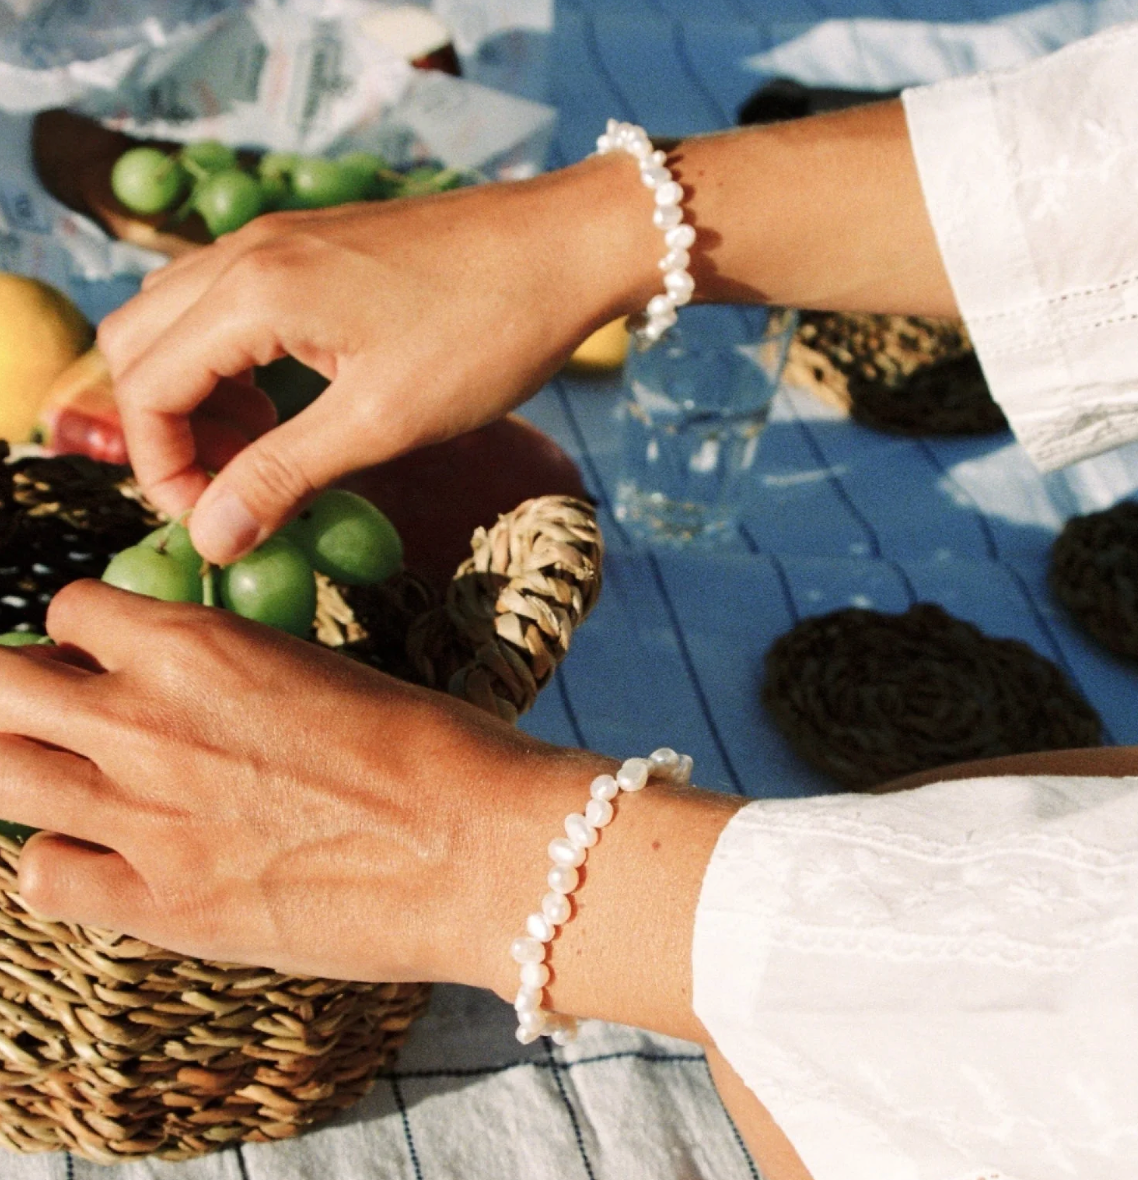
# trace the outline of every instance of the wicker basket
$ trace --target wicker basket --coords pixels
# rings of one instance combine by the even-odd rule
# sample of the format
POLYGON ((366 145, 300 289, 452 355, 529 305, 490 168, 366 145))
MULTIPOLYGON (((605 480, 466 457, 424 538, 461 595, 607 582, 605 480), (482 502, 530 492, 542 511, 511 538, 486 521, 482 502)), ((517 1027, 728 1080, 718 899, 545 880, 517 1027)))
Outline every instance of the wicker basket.
MULTIPOLYGON (((18 1151, 70 1150, 89 1160, 111 1164, 144 1155, 184 1160, 238 1141, 266 1141, 293 1136, 358 1100, 381 1070, 390 1067, 411 1022, 425 1010, 429 989, 423 984, 361 984, 279 975, 268 970, 183 959, 138 940, 97 929, 42 921, 29 914, 15 889, 20 845, 0 834, 0 1143, 18 1151)), ((572 633, 594 604, 600 583, 601 543, 592 508, 578 499, 547 497, 527 502, 472 538, 472 556, 458 569, 443 603, 432 607, 414 584, 399 599, 423 607, 404 632, 404 674, 423 684, 445 689, 511 721, 528 708, 565 653, 572 633)), ((325 583, 321 592, 319 637, 331 645, 351 644, 360 629, 347 598, 325 583)))

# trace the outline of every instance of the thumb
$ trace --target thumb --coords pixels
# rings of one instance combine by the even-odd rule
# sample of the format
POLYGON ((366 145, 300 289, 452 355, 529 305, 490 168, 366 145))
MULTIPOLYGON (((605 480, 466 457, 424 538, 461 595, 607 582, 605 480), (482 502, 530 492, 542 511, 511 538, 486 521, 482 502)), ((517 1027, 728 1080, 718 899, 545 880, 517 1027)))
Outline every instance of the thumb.
POLYGON ((339 407, 334 384, 302 413, 256 439, 230 459, 199 498, 188 523, 195 548, 209 562, 226 566, 255 548, 292 517, 313 494, 347 472, 368 462, 360 453, 360 432, 354 428, 350 402, 339 407))

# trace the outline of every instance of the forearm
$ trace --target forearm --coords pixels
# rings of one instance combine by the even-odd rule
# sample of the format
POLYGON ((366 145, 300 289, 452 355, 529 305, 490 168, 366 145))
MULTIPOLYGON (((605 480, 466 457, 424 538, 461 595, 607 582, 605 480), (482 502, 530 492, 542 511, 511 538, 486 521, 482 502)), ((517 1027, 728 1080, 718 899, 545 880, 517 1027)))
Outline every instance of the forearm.
MULTIPOLYGON (((669 152, 669 167, 685 189, 684 217, 698 231, 691 262, 697 302, 767 302, 809 308, 938 315, 956 315, 956 307, 925 206, 901 103, 894 101, 832 115, 684 140, 669 152)), ((614 290, 605 310, 636 311, 659 287, 659 232, 646 236, 636 222, 650 218, 651 196, 638 182, 632 162, 619 153, 559 173, 565 194, 577 189, 580 199, 566 201, 565 210, 590 208, 598 230, 595 249, 583 242, 582 253, 614 290)))

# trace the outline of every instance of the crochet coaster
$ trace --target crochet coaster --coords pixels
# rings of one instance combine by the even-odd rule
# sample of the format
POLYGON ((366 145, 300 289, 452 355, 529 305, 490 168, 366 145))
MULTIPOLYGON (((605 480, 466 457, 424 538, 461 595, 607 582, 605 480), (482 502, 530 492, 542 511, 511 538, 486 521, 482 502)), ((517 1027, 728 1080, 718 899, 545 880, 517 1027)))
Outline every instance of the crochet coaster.
POLYGON ((1107 510, 1070 519, 1053 545, 1051 554, 1050 583, 1055 594, 1087 632, 1112 651, 1138 658, 1138 502, 1124 501, 1107 510))
POLYGON ((961 435, 994 433, 1008 428, 1005 416, 990 394, 963 323, 959 320, 807 311, 801 313, 799 327, 789 351, 785 379, 845 411, 861 423, 880 430, 905 435, 961 435))
POLYGON ((868 789, 897 777, 958 762, 1033 751, 1102 745, 1102 726, 1097 714, 1055 665, 1018 640, 992 638, 933 604, 918 604, 898 616, 853 607, 805 620, 775 642, 767 654, 762 700, 780 730, 804 759, 850 789, 868 789))

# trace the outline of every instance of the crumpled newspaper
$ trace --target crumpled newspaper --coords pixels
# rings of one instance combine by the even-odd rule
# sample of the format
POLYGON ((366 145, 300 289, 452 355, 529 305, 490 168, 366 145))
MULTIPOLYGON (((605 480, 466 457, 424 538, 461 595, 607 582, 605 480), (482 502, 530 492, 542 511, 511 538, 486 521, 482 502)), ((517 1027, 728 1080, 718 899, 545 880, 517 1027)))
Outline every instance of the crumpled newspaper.
MULTIPOLYGON (((376 150, 399 166, 430 158, 502 180, 532 175, 542 168, 556 115, 552 107, 442 73, 416 70, 367 36, 365 17, 377 0, 26 0, 0 0, 0 268, 38 275, 90 303, 86 282, 135 278, 165 260, 146 250, 111 240, 94 223, 59 204, 40 185, 31 162, 29 127, 36 111, 65 105, 131 134, 181 140, 217 138, 239 147, 335 154, 354 149, 376 150)), ((498 34, 508 19, 504 11, 488 23, 471 19, 473 0, 439 0, 464 30, 466 53, 478 53, 471 31, 498 34)), ((529 27, 540 27, 546 0, 527 0, 529 27)), ((113 303, 114 292, 103 291, 99 297, 113 303)))

